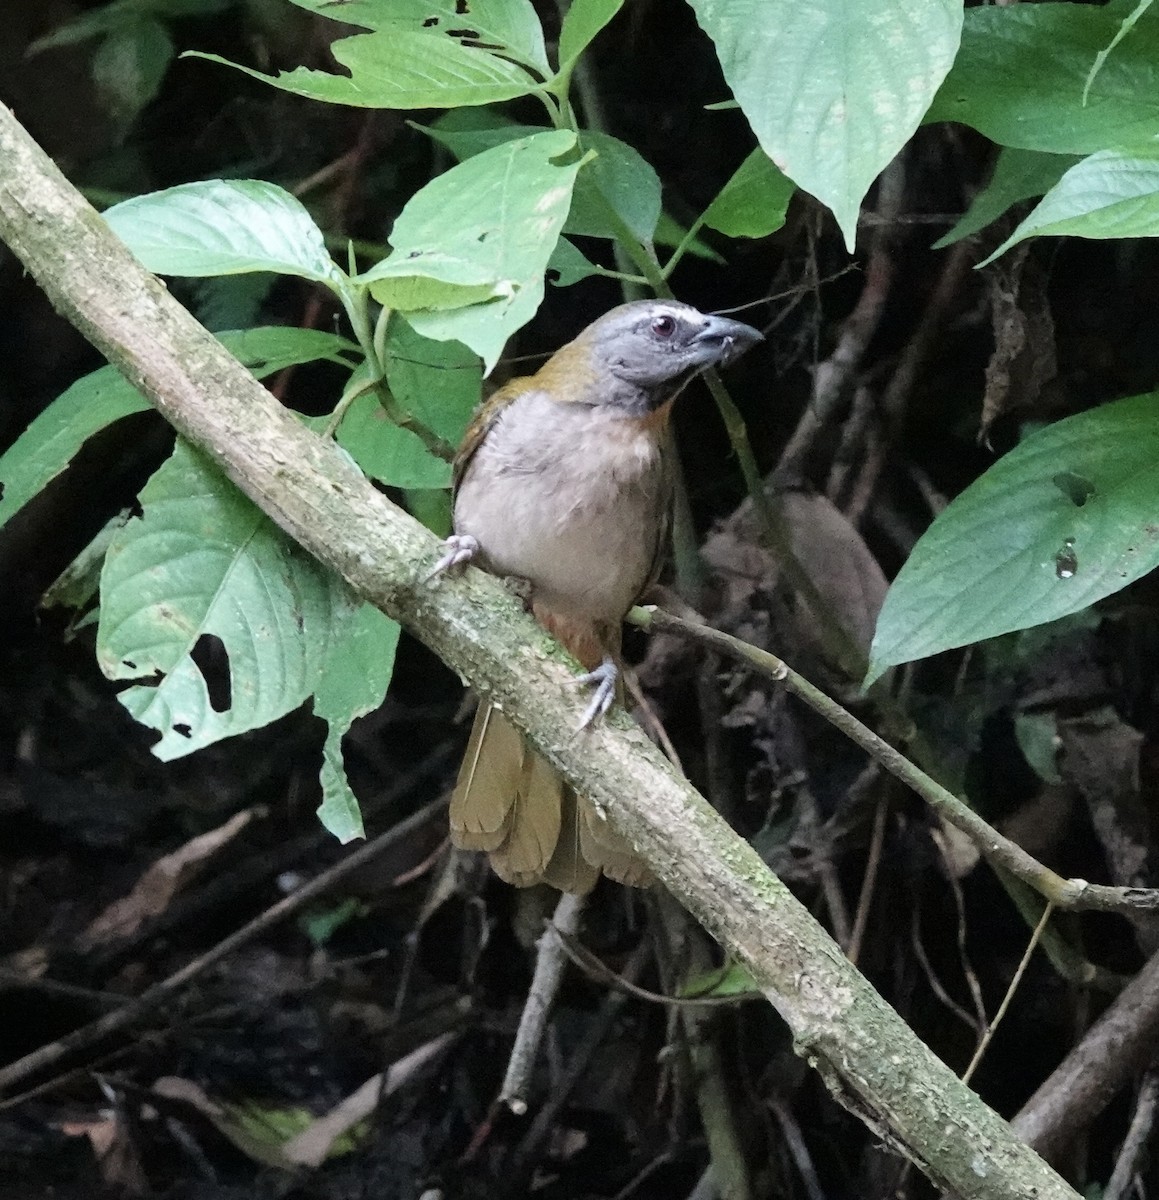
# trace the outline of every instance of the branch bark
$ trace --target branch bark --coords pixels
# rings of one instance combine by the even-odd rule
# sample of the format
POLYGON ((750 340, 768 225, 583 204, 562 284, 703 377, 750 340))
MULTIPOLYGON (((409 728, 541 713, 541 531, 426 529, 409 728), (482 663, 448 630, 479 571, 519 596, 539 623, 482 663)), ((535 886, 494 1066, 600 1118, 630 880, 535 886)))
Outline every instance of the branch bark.
POLYGON ((623 712, 584 734, 573 733, 582 709, 562 653, 499 582, 470 569, 461 580, 422 581, 437 555, 433 537, 375 490, 334 445, 307 430, 285 410, 141 267, 0 104, 0 234, 38 280, 55 306, 140 389, 181 434, 208 453, 233 482, 293 537, 370 601, 398 620, 505 711, 554 765, 600 807, 672 892, 748 970, 794 1032, 798 1051, 817 1069, 836 1098, 952 1195, 969 1200, 1077 1200, 1077 1195, 920 1042, 753 851, 670 766, 623 712))

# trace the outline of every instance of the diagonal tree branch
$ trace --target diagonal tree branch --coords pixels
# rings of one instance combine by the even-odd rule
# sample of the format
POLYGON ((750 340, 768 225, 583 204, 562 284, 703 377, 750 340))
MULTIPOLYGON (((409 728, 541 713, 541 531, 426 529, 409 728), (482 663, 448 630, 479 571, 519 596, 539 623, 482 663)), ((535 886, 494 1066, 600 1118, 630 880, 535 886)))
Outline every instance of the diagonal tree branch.
POLYGON ((36 277, 53 303, 145 394, 182 435, 203 449, 248 497, 357 591, 395 618, 499 705, 576 787, 597 803, 673 893, 747 969, 792 1029, 798 1050, 822 1075, 835 1097, 951 1194, 969 1200, 1077 1200, 1077 1195, 919 1041, 782 884, 622 713, 580 736, 573 732, 582 708, 561 652, 500 583, 472 570, 461 580, 422 581, 436 557, 435 541, 419 524, 378 494, 335 446, 310 432, 285 410, 137 263, 0 104, 0 234, 36 277))

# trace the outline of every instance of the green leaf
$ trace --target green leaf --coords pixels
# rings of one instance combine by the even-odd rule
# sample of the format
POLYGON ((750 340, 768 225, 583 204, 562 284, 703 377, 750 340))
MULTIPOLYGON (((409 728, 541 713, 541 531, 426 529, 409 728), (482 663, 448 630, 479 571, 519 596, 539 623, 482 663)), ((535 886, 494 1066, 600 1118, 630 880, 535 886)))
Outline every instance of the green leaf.
POLYGON ((543 297, 544 273, 569 208, 578 167, 573 132, 560 130, 533 134, 504 144, 465 161, 433 180, 410 199, 397 219, 390 238, 395 251, 388 260, 413 261, 416 255, 439 253, 475 265, 487 278, 504 282, 503 296, 487 303, 449 311, 408 311, 407 320, 418 333, 437 340, 456 339, 483 357, 488 371, 494 366, 508 337, 533 316, 543 297), (571 150, 573 161, 565 164, 558 161, 571 150))
POLYGON ((580 135, 581 150, 595 151, 596 157, 585 163, 577 178, 573 202, 563 232, 574 235, 613 238, 620 236, 617 224, 609 218, 609 208, 637 240, 646 245, 651 244, 661 212, 661 185, 656 172, 636 150, 618 139, 603 133, 587 131, 580 135))
POLYGON ((159 90, 174 53, 173 43, 165 26, 156 20, 143 19, 128 23, 113 31, 103 39, 92 60, 92 75, 103 104, 119 131, 125 133, 145 106, 153 100, 159 90))
POLYGON ((1085 81, 1083 95, 1083 104, 1088 103, 1090 90, 1106 60, 1152 5, 1153 0, 1140 0, 1132 12, 1124 18, 1109 44, 1098 53, 1085 81))
POLYGON ((1152 237, 1159 235, 1159 145, 1152 143, 1140 147, 1098 151, 1070 168, 1001 246, 979 266, 991 261, 1016 244, 1032 236, 1068 235, 1094 239, 1152 237))
POLYGON ((224 275, 255 271, 269 271, 300 276, 329 284, 342 275, 325 247, 323 235, 304 206, 292 195, 273 184, 258 180, 212 180, 182 185, 126 201, 103 212, 104 219, 147 269, 163 274, 183 276, 224 275))
POLYGON ((435 456, 416 434, 393 423, 387 416, 373 393, 368 392, 357 398, 347 411, 337 431, 337 441, 352 456, 364 473, 389 486, 408 488, 444 488, 450 486, 452 474, 451 464, 435 456))
POLYGON ((409 30, 428 39, 434 47, 449 40, 483 47, 515 58, 534 67, 545 77, 551 73, 546 54, 542 29, 531 0, 471 0, 467 5, 458 0, 345 0, 338 6, 331 0, 291 0, 294 4, 318 15, 373 30, 409 30))
POLYGON ((1057 718, 1054 712, 1018 713, 1013 720, 1016 739, 1026 761, 1044 782, 1055 784, 1061 783, 1062 779, 1057 764, 1060 742, 1057 725, 1057 718))
POLYGON ((460 443, 473 414, 482 399, 482 367, 477 356, 462 344, 452 341, 436 341, 419 336, 402 318, 391 325, 391 336, 387 346, 386 377, 391 393, 406 411, 415 417, 427 428, 454 447, 460 443))
POLYGON ((171 458, 153 475, 139 496, 143 515, 120 530, 107 554, 101 580, 101 610, 97 636, 97 660, 108 679, 151 679, 120 692, 118 699, 137 720, 163 733, 152 753, 166 762, 232 735, 263 726, 298 707, 317 688, 330 648, 354 610, 353 596, 342 582, 296 545, 197 452, 180 442, 171 458), (191 656, 202 637, 218 638, 228 658, 230 693, 222 712, 213 708, 207 683, 191 656))
POLYGON ((338 75, 303 67, 271 76, 212 54, 194 53, 190 55, 229 66, 283 90, 312 99, 360 107, 397 109, 438 108, 495 103, 537 91, 540 82, 521 65, 486 51, 454 40, 389 26, 375 32, 341 39, 330 46, 331 53, 351 74, 338 75))
POLYGON ((151 405, 113 367, 108 366, 79 379, 37 417, 17 440, 0 458, 0 527, 68 466, 86 440, 110 424, 128 415, 149 410, 151 405))
POLYGON ((1116 13, 1103 8, 1067 3, 975 7, 967 11, 960 53, 926 118, 967 123, 1001 145, 1065 154, 1089 154, 1110 146, 1139 143, 1159 132, 1159 22, 1142 20, 1093 82, 1086 103, 1083 96, 1086 79, 1096 55, 1113 39, 1119 24, 1116 13))
POLYGON ((244 328, 257 324, 263 306, 278 278, 275 274, 267 272, 255 272, 242 275, 210 276, 189 281, 189 307, 198 320, 210 331, 244 328))
MULTIPOLYGON (((366 912, 365 902, 355 897, 350 897, 345 900, 331 906, 308 911, 302 914, 297 922, 299 928, 317 950, 324 947, 341 927, 366 912)), ((347 838, 338 840, 345 842, 365 835, 360 832, 347 838)), ((358 823, 361 830, 361 821, 359 817, 358 823)))
POLYGON ((717 998, 753 996, 758 997, 763 994, 745 967, 737 963, 731 963, 718 967, 713 967, 692 975, 680 988, 678 994, 681 998, 717 998))
POLYGON ((685 246, 685 239, 688 231, 666 212, 662 212, 652 240, 656 246, 674 248, 684 245, 684 253, 722 266, 727 260, 696 235, 685 246))
POLYGON ((967 211, 946 235, 933 244, 934 249, 943 248, 974 234, 999 217, 1013 205, 1029 198, 1044 195, 1078 159, 1074 156, 1008 148, 1003 148, 997 159, 989 182, 977 195, 967 211))
POLYGON ((25 52, 29 58, 46 50, 77 44, 97 36, 106 35, 138 17, 140 9, 134 0, 115 0, 102 8, 87 12, 58 26, 47 34, 31 42, 25 52))
POLYGON ((106 552, 113 539, 130 518, 129 509, 124 509, 110 519, 98 534, 94 537, 45 591, 40 600, 40 608, 62 607, 80 612, 87 609, 95 601, 99 587, 100 574, 106 552))
POLYGON ((468 257, 433 246, 423 250, 413 249, 403 254, 396 252, 355 278, 354 283, 369 285, 373 296, 386 307, 405 312, 417 309, 439 309, 461 307, 510 294, 513 281, 496 279, 489 266, 478 261, 477 257, 468 257))
POLYGON ((559 57, 561 72, 569 70, 580 55, 622 7, 624 0, 573 0, 565 12, 561 27, 559 41, 559 57))
POLYGON ((759 147, 748 156, 707 209, 703 218, 704 224, 730 237, 760 238, 768 235, 784 226, 788 204, 796 187, 759 147))
MULTIPOLYGON (((576 180, 571 206, 563 230, 564 234, 610 238, 618 238, 620 230, 610 216, 609 209, 639 242, 651 244, 661 213, 661 185, 655 170, 630 146, 616 138, 600 132, 584 131, 579 135, 581 151, 594 151, 596 156, 584 163, 576 180)), ((540 127, 502 123, 481 127, 463 121, 461 114, 454 112, 430 127, 417 126, 445 146, 462 161, 518 138, 546 132, 540 127)))
POLYGON ((1066 419, 1028 437, 958 496, 924 533, 887 594, 875 635, 867 684, 892 665, 1073 614, 1124 587, 1159 564, 1159 534, 1155 498, 1159 493, 1159 392, 1114 402, 1066 419))
POLYGON ((268 326, 238 331, 224 332, 217 335, 222 344, 261 380, 288 367, 314 361, 326 361, 349 367, 346 355, 358 357, 361 352, 356 344, 329 331, 288 326, 268 326))
MULTIPOLYGON (((68 466, 85 441, 113 422, 131 414, 151 410, 147 401, 114 367, 106 366, 79 379, 39 415, 0 458, 0 527, 68 466)), ((260 378, 290 365, 324 358, 340 362, 343 349, 356 349, 347 341, 325 331, 269 327, 218 335, 223 344, 260 378)))
POLYGON ((702 27, 715 43, 724 76, 766 153, 787 176, 832 208, 849 248, 853 249, 860 203, 874 178, 893 158, 915 130, 957 53, 962 20, 960 0, 855 0, 810 0, 689 0, 702 27))
POLYGON ((561 237, 549 260, 547 269, 549 280, 556 286, 565 287, 597 274, 598 270, 574 244, 565 238, 561 237))
POLYGON ((328 723, 321 776, 323 801, 317 813, 323 825, 343 843, 364 836, 360 810, 346 777, 341 751, 341 740, 355 719, 375 709, 381 704, 391 680, 400 630, 399 625, 369 604, 361 604, 331 644, 314 699, 314 712, 328 723))

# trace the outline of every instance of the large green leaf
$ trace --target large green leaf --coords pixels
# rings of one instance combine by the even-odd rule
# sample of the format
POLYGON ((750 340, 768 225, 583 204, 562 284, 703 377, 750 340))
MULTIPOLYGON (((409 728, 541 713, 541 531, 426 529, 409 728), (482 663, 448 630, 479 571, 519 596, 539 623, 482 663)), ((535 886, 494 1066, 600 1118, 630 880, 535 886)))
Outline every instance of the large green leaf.
POLYGON ((572 0, 565 10, 559 37, 559 57, 561 70, 568 70, 596 36, 623 6, 624 0, 572 0))
POLYGON ((323 752, 321 779, 323 798, 318 815, 324 826, 343 843, 364 835, 360 808, 347 780, 341 749, 342 737, 357 717, 364 715, 380 705, 391 680, 400 630, 399 625, 369 604, 362 604, 340 630, 330 645, 314 699, 314 713, 327 722, 328 730, 323 752))
POLYGON ((892 665, 1069 615, 1120 589, 1159 564, 1159 392, 1114 402, 1059 422, 1027 438, 956 498, 923 535, 886 596, 871 651, 870 682, 892 665))
POLYGON ((324 17, 373 30, 408 30, 429 39, 433 47, 448 40, 494 49, 534 67, 544 77, 550 74, 541 25, 530 0, 471 0, 466 5, 460 0, 344 0, 339 6, 332 0, 291 0, 295 5, 324 17))
POLYGON ((146 268, 158 273, 182 276, 222 275, 258 271, 297 275, 329 284, 341 275, 325 246, 322 233, 300 201, 276 185, 260 180, 212 180, 182 185, 128 200, 105 211, 104 219, 146 268))
POLYGON ((330 46, 334 58, 350 72, 345 76, 302 67, 271 76, 212 54, 193 55, 233 67, 281 89, 312 99, 361 107, 399 109, 438 108, 495 103, 531 93, 539 87, 539 81, 521 65, 483 49, 448 38, 387 26, 375 32, 341 39, 330 46))
POLYGON ((153 752, 164 761, 176 758, 232 735, 263 726, 298 707, 316 689, 331 646, 354 611, 354 598, 342 582, 295 544, 197 452, 180 442, 171 457, 152 477, 140 495, 142 515, 119 530, 107 553, 101 579, 101 609, 97 637, 97 660, 109 679, 149 680, 121 691, 119 700, 137 720, 163 733, 153 752), (218 638, 228 659, 229 699, 220 712, 214 709, 208 684, 191 655, 204 637, 218 638))
POLYGON ((1017 243, 1033 236, 1068 235, 1094 239, 1152 237, 1159 235, 1159 145, 1151 143, 1127 149, 1112 149, 1096 152, 1070 168, 1006 241, 985 262, 990 261, 1017 243))
MULTIPOLYGON (((655 171, 634 148, 607 133, 584 131, 579 135, 581 149, 595 154, 583 165, 576 180, 571 205, 563 230, 565 234, 609 238, 619 237, 621 223, 640 243, 651 244, 661 213, 661 183, 655 171)), ((462 113, 451 113, 426 131, 462 161, 521 137, 545 131, 541 128, 504 122, 480 127, 462 113)))
POLYGON ((786 176, 831 207, 852 250, 861 200, 876 176, 898 152, 918 125, 957 52, 962 20, 961 0, 779 0, 690 0, 699 22, 715 44, 725 78, 765 151, 786 176))
POLYGON ((157 94, 175 52, 166 26, 158 20, 145 18, 125 23, 109 33, 97 48, 92 61, 92 74, 104 107, 120 133, 124 134, 142 110, 157 94))
POLYGON ((789 202, 796 187, 772 162, 764 151, 758 148, 748 156, 705 211, 703 221, 707 226, 731 237, 761 238, 783 227, 789 202))
POLYGON ((451 168, 412 196, 395 222, 390 239, 394 250, 387 262, 411 263, 423 255, 443 255, 478 268, 483 276, 499 284, 500 298, 460 309, 408 311, 407 320, 418 333, 437 340, 457 340, 475 351, 491 370, 509 336, 533 316, 542 300, 545 271, 570 205, 579 161, 574 133, 563 130, 537 133, 499 145, 451 168))
POLYGON ((477 356, 464 346, 452 341, 436 341, 419 336, 400 318, 393 323, 387 348, 386 377, 390 390, 403 409, 414 416, 427 428, 453 446, 459 445, 474 412, 482 399, 482 368, 477 356))
POLYGON ((934 248, 943 248, 976 233, 1003 214, 1013 205, 1023 200, 1044 195, 1077 160, 1074 156, 1017 149, 1006 147, 999 154, 990 180, 976 196, 967 211, 945 236, 934 243, 934 248))
POLYGON ((1083 90, 1095 59, 1117 33, 1122 14, 1105 8, 1067 3, 973 7, 967 11, 960 55, 929 110, 928 119, 957 121, 970 125, 1001 145, 1066 154, 1087 154, 1115 145, 1140 143, 1159 132, 1159 21, 1142 20, 1114 51, 1092 83, 1088 97, 1083 90))
POLYGON ((337 441, 352 456, 364 473, 389 486, 404 488, 444 488, 451 485, 451 464, 435 456, 414 432, 396 425, 389 419, 375 396, 368 392, 358 398, 346 412, 337 432, 337 441))
POLYGON ((112 0, 100 8, 85 12, 62 24, 29 45, 25 53, 30 56, 47 49, 75 44, 96 36, 110 33, 129 25, 151 17, 167 18, 189 16, 204 16, 223 11, 236 0, 112 0))
MULTIPOLYGON (((150 409, 148 402, 114 367, 106 366, 79 379, 39 415, 0 458, 0 527, 67 467, 87 439, 120 418, 150 409)), ((357 348, 329 332, 281 327, 267 327, 218 335, 223 344, 261 379, 287 366, 324 358, 341 362, 341 352, 357 348)))

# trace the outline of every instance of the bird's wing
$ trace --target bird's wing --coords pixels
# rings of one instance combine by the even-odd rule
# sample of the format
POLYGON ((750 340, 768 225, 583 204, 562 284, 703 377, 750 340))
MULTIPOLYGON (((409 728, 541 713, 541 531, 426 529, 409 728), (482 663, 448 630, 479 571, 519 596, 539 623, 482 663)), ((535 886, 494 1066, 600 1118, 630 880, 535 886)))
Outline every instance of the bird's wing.
POLYGON ((674 499, 674 463, 676 459, 676 449, 672 433, 670 429, 665 432, 661 453, 662 473, 661 487, 664 497, 660 517, 656 527, 656 537, 649 571, 637 594, 636 603, 640 602, 650 587, 657 581, 667 555, 670 534, 673 521, 674 499))
POLYGON ((452 498, 454 498, 475 454, 506 409, 512 403, 532 385, 531 377, 521 377, 509 381, 483 402, 476 411, 467 429, 453 463, 453 485, 452 498))

